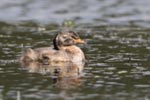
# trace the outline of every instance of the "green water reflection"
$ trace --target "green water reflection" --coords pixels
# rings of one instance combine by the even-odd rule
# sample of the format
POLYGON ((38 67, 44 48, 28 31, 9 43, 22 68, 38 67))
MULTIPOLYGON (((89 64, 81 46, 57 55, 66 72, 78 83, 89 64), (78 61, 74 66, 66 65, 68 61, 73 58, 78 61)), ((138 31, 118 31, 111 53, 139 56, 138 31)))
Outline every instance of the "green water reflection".
POLYGON ((49 46, 54 35, 60 26, 56 24, 48 25, 42 27, 37 24, 27 23, 15 25, 8 24, 0 22, 0 27, 0 99, 5 100, 51 100, 114 100, 150 100, 150 36, 150 31, 149 29, 133 26, 88 26, 84 25, 84 27, 79 26, 74 29, 78 31, 80 35, 87 43, 86 45, 80 45, 87 57, 87 62, 84 68, 84 75, 80 78, 69 79, 65 78, 61 78, 57 80, 52 79, 52 76, 48 73, 29 72, 29 70, 22 67, 16 60, 25 48, 31 47, 33 48, 45 46, 49 46), (62 88, 64 83, 71 87, 66 88, 62 88), (71 84, 67 84, 67 83, 71 82, 71 84))

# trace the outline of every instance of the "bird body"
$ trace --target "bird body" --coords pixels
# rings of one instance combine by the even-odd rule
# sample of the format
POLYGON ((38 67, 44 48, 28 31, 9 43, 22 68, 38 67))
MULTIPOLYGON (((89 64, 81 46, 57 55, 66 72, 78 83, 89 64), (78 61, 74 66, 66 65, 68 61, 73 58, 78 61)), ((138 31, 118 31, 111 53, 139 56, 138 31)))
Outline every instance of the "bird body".
POLYGON ((63 62, 67 61, 74 62, 80 62, 85 61, 85 57, 83 51, 77 46, 75 45, 77 44, 81 44, 85 43, 84 41, 79 38, 79 37, 75 32, 71 31, 62 31, 57 34, 53 40, 53 46, 49 47, 45 47, 33 49, 29 48, 24 52, 20 58, 20 61, 26 62, 33 61, 39 61, 45 63, 52 62, 50 61, 63 62))

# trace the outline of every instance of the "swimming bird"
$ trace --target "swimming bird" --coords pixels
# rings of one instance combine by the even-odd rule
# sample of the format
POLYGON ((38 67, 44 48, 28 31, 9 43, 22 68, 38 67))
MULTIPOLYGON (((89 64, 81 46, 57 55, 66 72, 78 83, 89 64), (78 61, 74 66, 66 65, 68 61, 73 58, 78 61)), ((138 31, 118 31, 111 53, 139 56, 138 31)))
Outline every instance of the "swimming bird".
POLYGON ((65 61, 74 62, 84 62, 85 60, 85 56, 82 50, 77 46, 75 45, 78 44, 82 44, 86 43, 81 39, 80 39, 79 35, 76 32, 70 31, 61 31, 57 33, 53 40, 53 45, 50 47, 45 47, 37 48, 33 49, 29 48, 23 53, 19 60, 22 62, 26 62, 37 61, 41 62, 45 64, 48 64, 48 62, 54 62, 52 61, 59 62, 67 62, 65 61))

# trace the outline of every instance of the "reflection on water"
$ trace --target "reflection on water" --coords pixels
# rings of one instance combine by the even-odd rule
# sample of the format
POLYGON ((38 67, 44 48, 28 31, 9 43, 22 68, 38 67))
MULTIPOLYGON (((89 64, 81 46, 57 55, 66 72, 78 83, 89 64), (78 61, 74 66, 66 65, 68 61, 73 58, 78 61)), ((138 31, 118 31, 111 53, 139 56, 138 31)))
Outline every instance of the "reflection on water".
POLYGON ((78 30, 80 35, 88 43, 85 45, 80 45, 87 57, 88 61, 86 65, 79 63, 75 63, 65 62, 67 63, 55 62, 51 63, 48 65, 43 65, 40 63, 35 62, 25 63, 20 63, 23 65, 19 65, 16 59, 22 54, 22 49, 31 47, 32 48, 42 47, 50 45, 55 32, 51 31, 53 29, 57 29, 57 27, 52 25, 43 27, 51 27, 47 29, 42 31, 36 30, 38 25, 31 24, 33 25, 29 28, 35 30, 33 31, 26 29, 29 24, 18 25, 25 30, 21 30, 16 26, 1 23, 0 47, 1 47, 0 56, 0 98, 7 100, 13 99, 14 100, 18 97, 18 98, 32 100, 32 99, 39 100, 43 100, 44 97, 47 100, 52 99, 57 100, 64 99, 69 99, 78 100, 76 99, 91 100, 91 99, 98 100, 100 99, 105 100, 113 100, 111 99, 119 100, 123 100, 127 99, 132 100, 150 100, 150 81, 148 80, 150 75, 150 61, 149 63, 150 57, 150 38, 149 29, 133 26, 93 26, 95 25, 82 27, 82 30, 78 30), (78 68, 84 66, 83 75, 82 77, 79 77, 78 68))
POLYGON ((1 27, 0 44, 0 96, 1 99, 9 100, 11 99, 16 100, 16 98, 26 99, 31 100, 33 99, 38 100, 43 100, 44 97, 47 100, 52 99, 57 100, 64 99, 69 99, 78 100, 76 99, 91 100, 91 99, 98 100, 100 99, 105 100, 145 100, 150 100, 150 83, 149 79, 150 73, 150 54, 150 38, 149 29, 133 26, 94 26, 86 25, 82 26, 82 30, 78 30, 80 35, 88 43, 85 45, 80 45, 87 57, 88 61, 86 65, 79 63, 72 63, 68 62, 64 63, 56 62, 51 63, 48 65, 43 65, 40 63, 34 62, 26 63, 22 63, 19 65, 16 59, 22 54, 22 50, 26 48, 35 48, 40 47, 49 46, 55 33, 52 29, 60 29, 54 25, 42 26, 46 29, 39 32, 37 24, 31 22, 23 24, 17 26, 3 23, 0 23, 1 27), (83 75, 82 77, 79 77, 78 68, 84 66, 83 75))
POLYGON ((71 76, 75 77, 79 77, 81 73, 84 66, 84 63, 80 62, 79 63, 65 62, 50 62, 49 64, 45 64, 35 61, 33 62, 21 62, 21 66, 25 69, 26 69, 30 72, 35 73, 48 74, 55 75, 59 77, 73 77, 71 76), (80 68, 81 70, 81 71, 79 70, 80 68))
POLYGON ((80 79, 82 72, 83 71, 79 71, 83 69, 84 65, 84 63, 82 62, 77 63, 67 62, 51 62, 47 65, 45 65, 42 63, 35 61, 32 62, 21 62, 21 66, 29 72, 32 73, 40 73, 44 75, 44 74, 48 74, 52 77, 53 83, 54 83, 56 87, 63 88, 67 88, 69 89, 80 85, 80 79))
POLYGON ((150 100, 150 33, 150 29, 145 27, 150 27, 150 0, 77 0, 6 0, 1 0, 0 7, 0 29, 0 100, 66 100, 137 100, 150 100), (18 64, 17 59, 25 48, 34 48, 48 46, 50 45, 56 31, 62 28, 58 25, 67 19, 73 20, 79 24, 73 29, 79 31, 81 37, 87 41, 87 45, 79 45, 85 52, 88 61, 86 65, 79 63, 60 63, 56 62, 45 65, 36 62, 24 63, 18 64), (79 74, 78 68, 84 66, 83 76, 79 74), (36 21, 48 24, 37 24, 36 21), (58 24, 49 24, 49 22, 53 22, 58 24), (9 22, 14 22, 13 24, 9 24, 9 22), (33 20, 31 21, 24 21, 26 20, 33 20), (89 24, 83 24, 85 23, 91 23, 89 24), (19 23, 15 22, 19 21, 19 23))
POLYGON ((57 30, 59 29, 59 25, 48 25, 42 26, 46 29, 39 32, 39 26, 35 23, 29 22, 31 23, 27 23, 19 25, 12 25, 4 23, 0 23, 0 88, 0 99, 5 100, 15 100, 19 98, 27 100, 43 100, 64 100, 68 99, 77 100, 83 99, 81 100, 149 100, 150 98, 150 37, 150 29, 141 27, 131 26, 108 26, 80 25, 75 28, 75 30, 78 29, 80 36, 88 43, 85 45, 80 45, 86 55, 88 60, 86 65, 78 63, 52 63, 49 65, 43 65, 39 63, 34 62, 30 63, 23 63, 20 66, 16 60, 22 53, 22 50, 29 47, 34 48, 40 47, 49 46, 55 33, 52 29, 57 30), (77 69, 79 67, 83 67, 84 65, 83 76, 78 78, 77 69))

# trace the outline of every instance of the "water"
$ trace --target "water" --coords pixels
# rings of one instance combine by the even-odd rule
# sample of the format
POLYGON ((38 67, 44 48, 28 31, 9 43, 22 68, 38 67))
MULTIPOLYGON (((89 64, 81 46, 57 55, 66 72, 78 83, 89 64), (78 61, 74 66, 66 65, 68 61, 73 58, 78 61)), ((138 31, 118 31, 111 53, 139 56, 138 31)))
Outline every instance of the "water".
MULTIPOLYGON (((150 42, 149 15, 149 0, 137 0, 136 2, 133 0, 83 0, 81 4, 78 0, 73 1, 65 0, 62 4, 57 0, 42 1, 40 0, 16 0, 14 1, 7 0, 1 1, 0 8, 0 20, 1 18, 0 27, 0 100, 72 100, 150 100, 150 42), (72 29, 79 32, 80 37, 88 43, 84 45, 79 45, 85 53, 87 60, 86 64, 84 65, 84 69, 82 77, 72 77, 68 78, 64 77, 57 78, 49 73, 52 71, 48 66, 38 66, 38 69, 34 69, 34 66, 26 68, 19 64, 16 59, 18 58, 25 48, 34 48, 52 45, 52 39, 56 33, 61 27, 62 21, 67 19, 73 19, 78 24, 72 29), (4 16, 7 11, 8 16, 4 16), (57 4, 58 8, 54 8, 57 4), (67 9, 71 7, 74 9, 67 9), (37 12, 34 15, 33 12, 37 12)), ((55 66, 59 66, 58 62, 55 66)))
MULTIPOLYGON (((88 62, 84 66, 84 73, 83 77, 79 78, 63 78, 56 81, 50 75, 45 67, 41 69, 38 68, 38 70, 29 68, 23 68, 16 60, 22 52, 23 47, 26 48, 31 47, 33 48, 45 46, 49 46, 51 43, 52 37, 56 33, 49 29, 42 31, 38 31, 39 27, 35 26, 29 27, 25 26, 15 26, 7 25, 1 22, 1 33, 0 40, 1 44, 0 71, 0 89, 1 99, 10 100, 16 100, 17 97, 27 100, 42 100, 43 98, 46 100, 52 99, 53 100, 67 99, 72 100, 80 99, 85 100, 90 100, 92 99, 97 100, 101 99, 106 100, 123 100, 127 99, 132 100, 149 100, 150 96, 150 79, 149 81, 150 73, 150 69, 149 65, 150 53, 149 48, 150 50, 150 36, 149 34, 150 30, 146 28, 135 27, 119 26, 83 26, 82 30, 78 30, 81 37, 88 43, 85 45, 80 45, 87 57, 88 62), (19 27, 22 27, 21 31, 19 27)), ((54 26, 53 30, 59 28, 54 26)), ((51 25, 45 26, 46 27, 53 26, 51 25)), ((74 29, 75 31, 78 27, 74 29)))
POLYGON ((148 0, 136 0, 136 3, 135 0, 81 0, 76 0, 72 1, 68 0, 43 0, 45 1, 37 0, 12 0, 14 1, 6 0, 1 0, 0 9, 0 20, 10 22, 14 22, 22 20, 32 20, 37 21, 41 23, 46 23, 53 22, 62 23, 64 20, 69 19, 75 20, 75 21, 80 23, 84 23, 105 24, 109 25, 112 24, 131 25, 129 24, 147 27, 150 27, 150 16, 149 18, 150 10, 150 1, 148 0))

